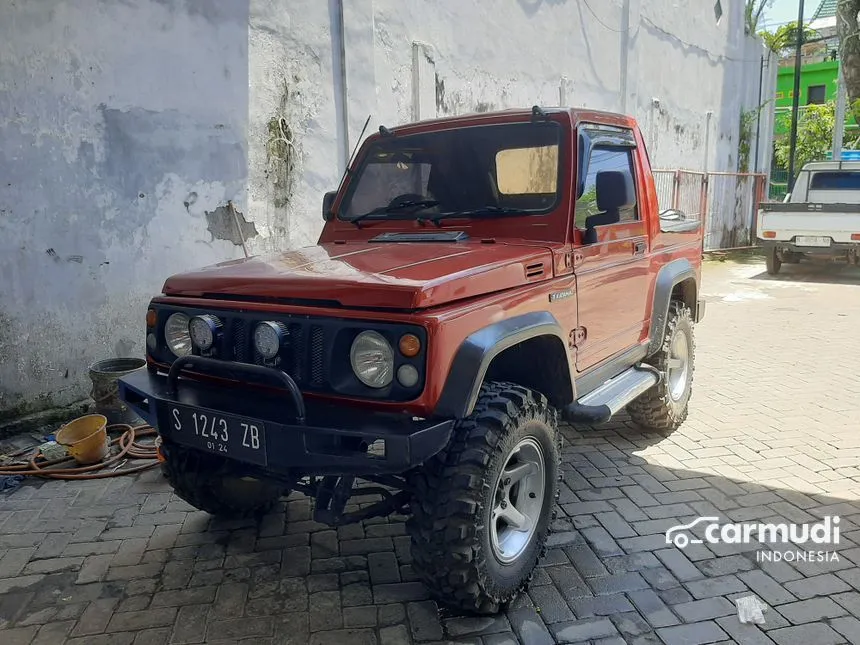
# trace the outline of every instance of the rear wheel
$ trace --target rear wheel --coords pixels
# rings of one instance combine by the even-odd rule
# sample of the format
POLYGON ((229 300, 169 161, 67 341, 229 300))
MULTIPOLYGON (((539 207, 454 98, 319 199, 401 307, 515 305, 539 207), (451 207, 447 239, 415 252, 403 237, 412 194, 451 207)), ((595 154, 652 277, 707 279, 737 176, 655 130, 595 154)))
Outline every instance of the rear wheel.
POLYGON ((680 301, 671 301, 661 349, 646 361, 661 372, 661 381, 628 405, 627 410, 634 422, 646 429, 663 432, 671 432, 678 428, 686 419, 692 390, 695 346, 692 313, 690 308, 680 301))
POLYGON ((267 513, 281 497, 288 492, 287 487, 277 482, 245 476, 236 470, 234 466, 224 458, 173 445, 169 450, 162 450, 166 460, 162 465, 163 471, 176 494, 194 507, 220 517, 240 517, 267 513))
POLYGON ((766 269, 768 274, 773 275, 778 274, 781 268, 782 262, 778 254, 776 247, 769 247, 766 252, 766 269))
POLYGON ((522 387, 504 383, 491 383, 484 386, 473 414, 459 424, 449 446, 413 476, 414 495, 409 530, 412 540, 413 567, 440 602, 474 613, 495 613, 526 586, 541 555, 548 535, 558 488, 560 468, 560 441, 556 427, 557 415, 544 396, 522 387))

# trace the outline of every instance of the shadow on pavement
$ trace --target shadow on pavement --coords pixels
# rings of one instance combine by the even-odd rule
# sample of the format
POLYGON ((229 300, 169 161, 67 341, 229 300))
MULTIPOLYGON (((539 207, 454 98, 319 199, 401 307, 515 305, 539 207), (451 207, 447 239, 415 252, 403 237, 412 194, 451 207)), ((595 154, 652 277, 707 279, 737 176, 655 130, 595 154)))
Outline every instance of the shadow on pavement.
MULTIPOLYGON (((219 521, 176 500, 156 471, 123 480, 26 485, 0 501, 0 642, 28 642, 49 627, 61 635, 50 642, 84 643, 105 631, 116 642, 131 642, 136 634, 146 632, 153 642, 232 642, 390 645, 396 643, 452 642, 482 645, 565 643, 666 643, 670 645, 727 641, 770 644, 855 642, 860 628, 860 506, 857 499, 801 492, 707 472, 656 465, 694 454, 705 464, 762 465, 748 473, 749 479, 777 477, 786 459, 761 457, 729 435, 691 447, 689 439, 641 432, 624 416, 595 432, 563 425, 565 478, 547 550, 528 591, 497 617, 472 617, 436 607, 414 573, 403 518, 381 518, 334 530, 312 521, 308 500, 293 496, 260 520, 219 521), (682 550, 666 542, 665 530, 707 515, 724 522, 817 522, 829 515, 839 515, 838 562, 759 561, 768 544, 691 544, 682 550), (734 600, 752 594, 767 605, 762 626, 740 624, 734 600)), ((840 476, 853 492, 860 472, 852 466, 809 466, 810 479, 840 476)), ((701 538, 703 525, 690 533, 701 538)))

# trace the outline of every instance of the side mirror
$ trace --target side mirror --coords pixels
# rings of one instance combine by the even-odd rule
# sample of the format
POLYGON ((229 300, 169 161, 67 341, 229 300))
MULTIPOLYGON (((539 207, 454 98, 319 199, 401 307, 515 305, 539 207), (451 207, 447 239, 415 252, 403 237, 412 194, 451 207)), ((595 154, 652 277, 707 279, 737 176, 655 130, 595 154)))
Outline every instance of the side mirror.
POLYGON ((595 182, 597 208, 603 212, 628 209, 636 205, 635 189, 632 175, 628 172, 622 171, 602 171, 597 173, 595 182))
POLYGON ((331 191, 325 193, 323 200, 322 209, 323 220, 327 222, 332 220, 334 217, 334 213, 332 213, 331 209, 337 195, 337 191, 331 191))
POLYGON ((621 221, 621 211, 631 208, 636 204, 635 189, 631 172, 619 171, 602 171, 597 173, 595 181, 596 206, 599 213, 585 218, 585 234, 583 238, 584 243, 591 244, 597 242, 596 227, 599 226, 615 224, 621 221))

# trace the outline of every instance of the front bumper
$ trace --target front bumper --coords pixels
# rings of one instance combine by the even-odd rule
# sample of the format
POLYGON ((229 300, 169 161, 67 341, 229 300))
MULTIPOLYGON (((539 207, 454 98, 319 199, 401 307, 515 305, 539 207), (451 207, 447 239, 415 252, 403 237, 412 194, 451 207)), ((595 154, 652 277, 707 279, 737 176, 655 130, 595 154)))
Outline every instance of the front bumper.
MULTIPOLYGON (((184 445, 235 459, 250 472, 275 473, 289 478, 307 475, 372 475, 401 473, 426 461, 447 446, 454 424, 453 420, 414 419, 408 415, 373 412, 311 400, 305 401, 297 388, 287 388, 286 394, 181 378, 182 366, 167 376, 143 369, 119 379, 119 396, 158 431, 167 450, 174 444, 184 445), (174 410, 173 406, 216 416, 220 413, 265 427, 265 465, 243 461, 241 451, 235 454, 224 449, 208 450, 197 442, 189 443, 188 436, 174 430, 171 414, 174 410)), ((280 384, 293 381, 285 373, 275 369, 195 357, 184 365, 205 367, 206 373, 220 372, 241 378, 245 371, 258 378, 265 371, 271 372, 271 380, 280 384)))

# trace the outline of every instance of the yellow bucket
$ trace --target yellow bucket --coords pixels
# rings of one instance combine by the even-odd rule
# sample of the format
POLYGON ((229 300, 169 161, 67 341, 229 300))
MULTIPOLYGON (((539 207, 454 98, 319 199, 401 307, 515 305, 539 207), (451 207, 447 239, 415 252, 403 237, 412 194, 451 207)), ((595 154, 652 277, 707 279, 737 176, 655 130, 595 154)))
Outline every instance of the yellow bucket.
POLYGON ((61 427, 56 434, 56 441, 67 448, 70 455, 81 465, 88 465, 98 463, 107 457, 110 449, 109 438, 106 431, 107 419, 103 414, 91 414, 79 418, 61 427))

